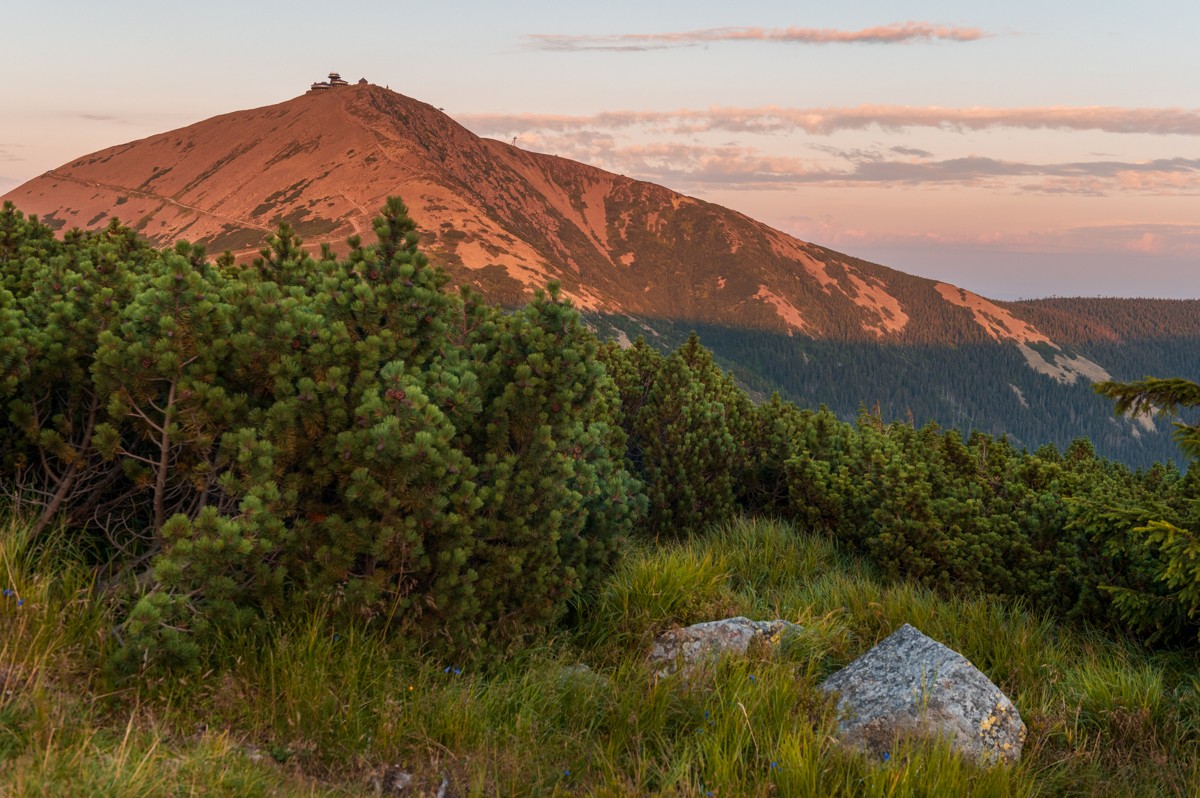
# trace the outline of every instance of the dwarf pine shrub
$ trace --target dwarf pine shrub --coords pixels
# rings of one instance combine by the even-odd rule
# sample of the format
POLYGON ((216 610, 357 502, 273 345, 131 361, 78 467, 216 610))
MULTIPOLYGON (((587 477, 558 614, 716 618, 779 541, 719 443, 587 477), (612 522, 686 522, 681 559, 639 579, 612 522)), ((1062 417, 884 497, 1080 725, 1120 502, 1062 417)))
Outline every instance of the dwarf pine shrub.
POLYGON ((601 354, 620 390, 621 422, 628 436, 628 458, 635 473, 645 482, 649 508, 649 527, 659 534, 674 537, 697 533, 709 524, 727 521, 737 513, 737 498, 749 464, 748 451, 753 408, 748 397, 716 363, 694 333, 680 349, 663 356, 640 340, 627 350, 610 343, 601 354))
POLYGON ((573 595, 609 567, 645 503, 625 466, 615 387, 596 357, 597 341, 552 289, 512 315, 446 290, 447 276, 426 261, 403 203, 393 198, 375 224, 380 243, 370 248, 353 239, 347 258, 312 260, 286 225, 272 237, 254 264, 237 268, 227 256, 215 265, 187 241, 160 252, 135 243, 122 227, 57 240, 8 205, 0 216, 0 326, 6 331, 0 353, 0 438, 18 499, 40 511, 39 530, 58 516, 89 542, 113 582, 133 586, 118 665, 195 661, 214 630, 250 629, 293 604, 320 604, 350 619, 408 631, 424 641, 456 647, 537 627, 558 618, 573 595))

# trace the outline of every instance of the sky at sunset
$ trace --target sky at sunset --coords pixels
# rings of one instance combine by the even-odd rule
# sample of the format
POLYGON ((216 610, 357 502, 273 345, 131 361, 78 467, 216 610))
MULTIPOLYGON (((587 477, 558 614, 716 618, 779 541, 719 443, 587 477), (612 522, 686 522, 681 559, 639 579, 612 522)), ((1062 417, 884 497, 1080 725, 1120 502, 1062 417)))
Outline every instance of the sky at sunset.
POLYGON ((654 182, 737 210, 810 241, 912 273, 943 279, 994 298, 1070 295, 1200 297, 1200 3, 1190 0, 1127 2, 753 2, 452 2, 206 2, 65 2, 9 4, 0 56, 0 192, 86 153, 228 112, 288 100, 333 69, 352 82, 360 77, 439 107, 475 132, 654 182))

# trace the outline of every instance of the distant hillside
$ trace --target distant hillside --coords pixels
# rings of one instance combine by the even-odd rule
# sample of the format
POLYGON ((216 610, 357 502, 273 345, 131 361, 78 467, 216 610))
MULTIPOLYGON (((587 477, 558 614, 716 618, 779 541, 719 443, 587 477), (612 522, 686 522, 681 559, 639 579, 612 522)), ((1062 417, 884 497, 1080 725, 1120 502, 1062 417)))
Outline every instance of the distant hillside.
MULTIPOLYGON (((1089 380, 1065 382, 1030 369, 1019 349, 994 343, 958 344, 880 344, 792 337, 764 331, 648 320, 633 324, 623 317, 589 316, 593 326, 620 341, 640 335, 661 349, 679 345, 693 329, 722 365, 760 402, 775 392, 803 407, 827 406, 845 420, 853 420, 862 409, 921 426, 932 421, 946 428, 975 429, 995 435, 1007 435, 1016 445, 1033 450, 1049 442, 1063 451, 1075 438, 1091 439, 1098 453, 1140 468, 1159 462, 1185 463, 1170 435, 1172 425, 1161 419, 1140 418, 1135 422, 1113 416, 1112 403, 1094 394, 1089 380)), ((1136 362, 1158 364, 1149 371, 1156 374, 1184 373, 1168 364, 1188 361, 1194 367, 1200 339, 1129 348, 1136 362)), ((1137 370, 1124 369, 1112 372, 1116 379, 1135 379, 1145 375, 1137 370)))
MULTIPOLYGON (((1073 298, 1054 298, 997 303, 1030 322, 1051 337, 1064 344, 1112 343, 1158 339, 1200 339, 1200 299, 1091 298, 1077 297, 1073 298)), ((1200 352, 1193 361, 1200 367, 1200 352)))

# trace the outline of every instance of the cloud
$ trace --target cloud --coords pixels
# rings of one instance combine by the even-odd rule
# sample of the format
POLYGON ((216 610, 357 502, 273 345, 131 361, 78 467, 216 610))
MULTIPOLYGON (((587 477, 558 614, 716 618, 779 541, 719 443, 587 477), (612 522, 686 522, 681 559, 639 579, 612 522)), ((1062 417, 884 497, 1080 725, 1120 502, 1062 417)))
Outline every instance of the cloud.
POLYGON ((782 228, 802 239, 851 250, 867 248, 924 250, 936 249, 994 253, 1112 254, 1122 252, 1171 257, 1194 257, 1200 254, 1200 225, 1143 223, 1099 225, 1041 229, 951 233, 932 231, 885 231, 846 226, 830 216, 818 218, 794 216, 781 220, 782 228))
POLYGON ((901 155, 906 155, 918 158, 931 158, 933 153, 922 149, 904 146, 894 146, 890 148, 891 152, 901 155))
POLYGON ((861 163, 855 171, 855 179, 884 182, 957 182, 982 177, 1011 177, 1032 175, 1062 178, 1106 178, 1119 180, 1123 188, 1134 190, 1160 188, 1165 180, 1177 187, 1200 187, 1200 159, 1171 158, 1140 162, 1096 161, 1041 164, 1007 161, 984 157, 971 157, 913 163, 906 161, 868 161, 861 163))
POLYGON ((114 122, 126 122, 126 119, 111 114, 107 114, 83 112, 72 112, 72 116, 89 121, 114 122))
POLYGON ((798 28, 726 27, 652 34, 575 35, 550 34, 535 34, 524 37, 532 49, 560 52, 587 51, 642 51, 691 46, 716 42, 764 42, 809 45, 854 43, 869 44, 889 44, 938 41, 967 42, 984 38, 989 35, 978 28, 958 27, 911 21, 866 28, 854 31, 832 29, 798 28))
POLYGON ((1147 254, 1200 255, 1200 224, 1176 224, 1136 223, 1132 224, 1121 224, 1082 226, 1071 228, 1064 233, 1074 238, 1089 241, 1093 244, 1147 254))
POLYGON ((483 135, 518 133, 531 130, 547 130, 649 128, 675 133, 698 133, 717 130, 741 133, 782 133, 800 131, 816 135, 828 135, 842 130, 928 128, 955 130, 979 130, 1001 128, 1072 130, 1096 130, 1115 133, 1200 136, 1200 109, 1166 108, 1124 108, 1105 106, 1041 106, 1009 108, 863 105, 843 108, 789 108, 774 106, 743 108, 682 109, 670 111, 611 111, 590 115, 525 114, 464 114, 457 120, 483 135))
POLYGON ((59 110, 47 113, 50 118, 74 120, 92 123, 99 123, 135 127, 160 126, 187 119, 192 118, 190 114, 179 112, 174 112, 139 110, 135 112, 118 114, 87 111, 59 110))
POLYGON ((605 169, 681 189, 785 189, 816 184, 845 187, 856 185, 900 186, 943 185, 983 186, 1003 191, 1096 196, 1114 193, 1175 194, 1200 194, 1200 159, 1170 158, 1139 161, 1102 160, 1044 163, 1007 160, 976 155, 938 160, 912 156, 912 148, 868 149, 842 149, 820 146, 813 148, 827 157, 805 158, 765 153, 753 147, 730 144, 713 145, 677 140, 622 145, 615 138, 590 131, 573 131, 564 133, 535 133, 521 139, 521 146, 589 163, 605 169))
POLYGON ((1188 236, 1200 244, 1200 224, 1162 223, 1127 223, 1123 224, 1095 225, 1078 226, 1070 228, 1071 232, 1087 235, 1091 235, 1100 232, 1117 232, 1141 236, 1147 233, 1165 235, 1188 236))
POLYGON ((937 159, 929 150, 883 143, 854 147, 837 147, 837 139, 807 141, 795 152, 766 152, 741 141, 712 142, 696 136, 658 135, 622 130, 620 124, 660 115, 632 112, 599 114, 588 118, 604 122, 594 127, 565 124, 561 120, 573 117, 540 117, 519 135, 518 145, 526 149, 557 155, 619 173, 699 194, 720 190, 781 191, 807 186, 898 188, 964 186, 1010 195, 1020 193, 1088 197, 1111 196, 1200 196, 1200 158, 1119 159, 1109 156, 1071 161, 1041 162, 993 157, 982 154, 937 159))

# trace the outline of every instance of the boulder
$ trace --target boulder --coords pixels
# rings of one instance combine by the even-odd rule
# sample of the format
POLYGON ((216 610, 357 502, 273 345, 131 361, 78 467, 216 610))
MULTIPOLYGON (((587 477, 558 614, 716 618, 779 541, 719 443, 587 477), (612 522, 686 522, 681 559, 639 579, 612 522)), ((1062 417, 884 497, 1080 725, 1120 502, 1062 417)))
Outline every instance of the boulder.
POLYGON ((688 671, 697 666, 710 664, 725 654, 744 656, 752 645, 757 643, 773 649, 788 637, 801 631, 802 627, 783 620, 753 621, 744 617, 736 617, 722 620, 699 623, 688 627, 668 631, 656 639, 647 660, 660 678, 681 670, 688 671))
POLYGON ((998 762, 1011 763, 1019 758, 1027 730, 1014 705, 989 679, 961 655, 906 624, 862 656, 826 680, 821 689, 838 694, 839 738, 845 743, 885 759, 898 737, 945 738, 955 750, 989 764, 998 762))

